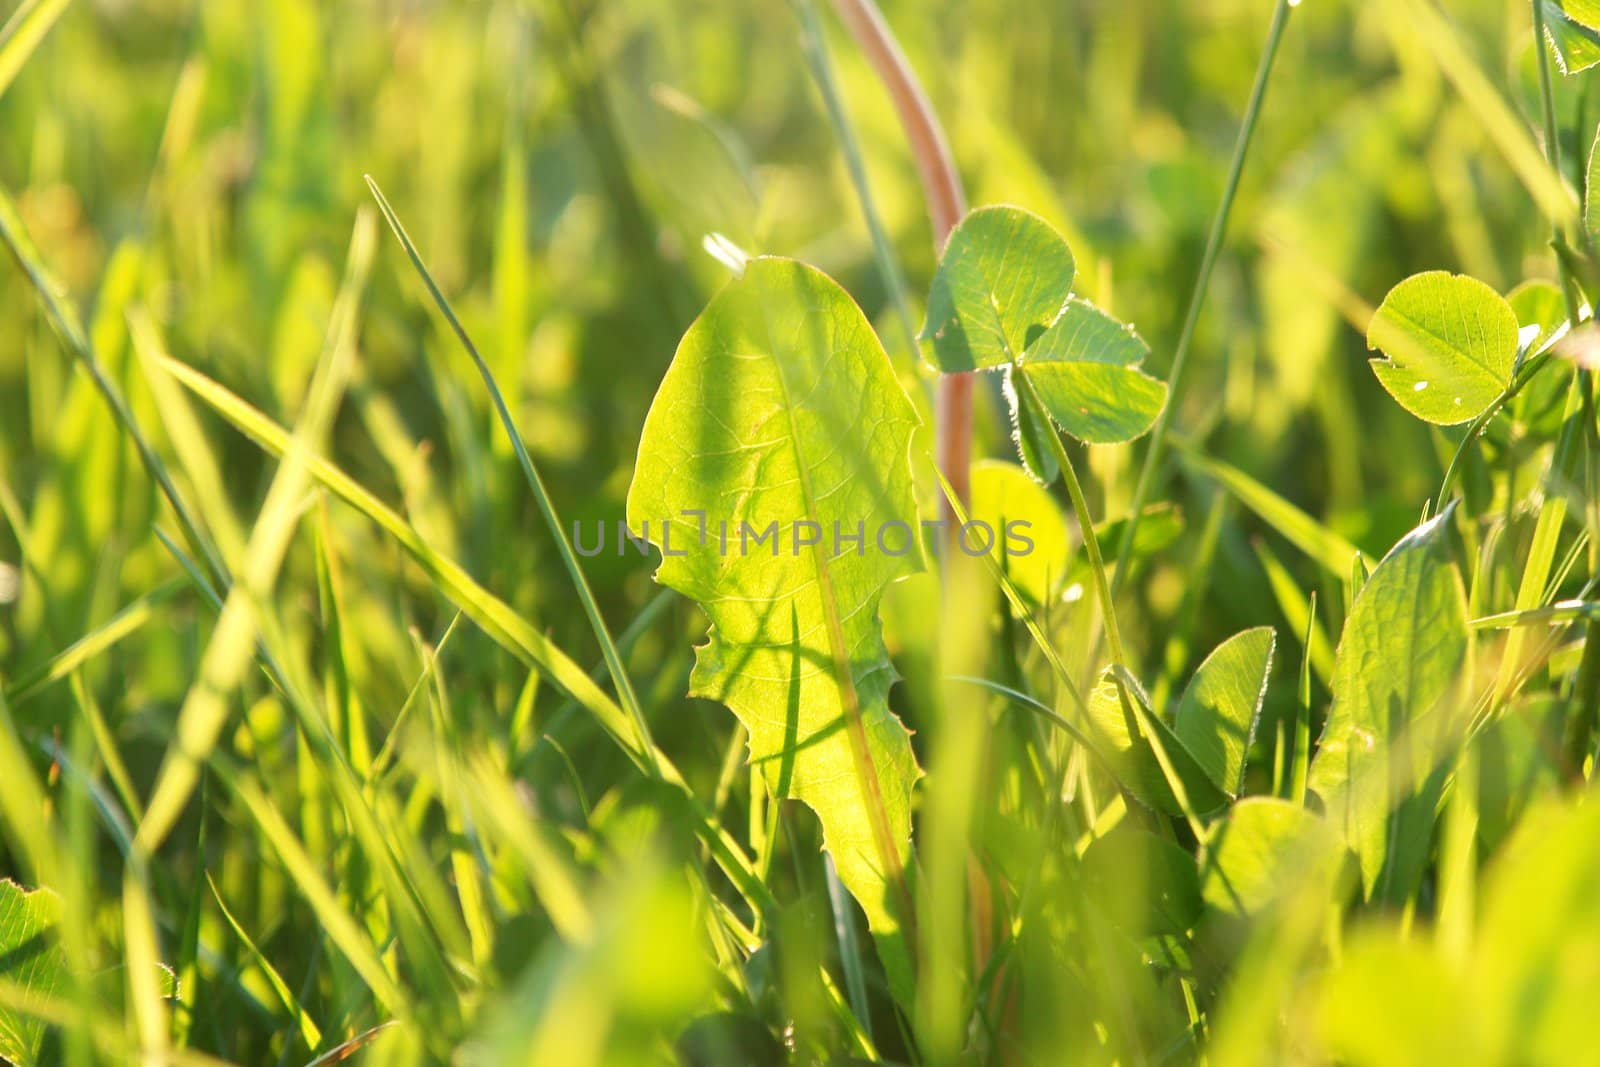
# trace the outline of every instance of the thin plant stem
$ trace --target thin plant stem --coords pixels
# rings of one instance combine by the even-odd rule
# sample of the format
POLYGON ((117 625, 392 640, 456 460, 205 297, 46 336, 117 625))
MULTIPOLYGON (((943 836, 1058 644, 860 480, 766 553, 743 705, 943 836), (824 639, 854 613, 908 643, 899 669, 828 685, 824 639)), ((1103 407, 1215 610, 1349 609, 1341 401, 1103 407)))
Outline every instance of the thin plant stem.
POLYGON ((1020 385, 1018 392, 1019 401, 1029 405, 1040 425, 1048 428, 1046 435, 1064 480, 1080 527, 1086 554, 1089 560, 1096 585, 1096 596, 1100 600, 1107 640, 1114 665, 1126 665, 1126 660, 1105 565, 1087 502, 1070 457, 1043 403, 1025 372, 1019 367, 1012 370, 1013 381, 1020 385))
POLYGON ((1209 234, 1170 371, 1168 400, 1154 427, 1117 552, 1118 565, 1110 589, 1115 596, 1125 578, 1142 510, 1154 486, 1171 419, 1179 406, 1194 334, 1230 219, 1248 153, 1260 116, 1270 77, 1290 13, 1299 0, 1278 0, 1276 5, 1234 151, 1225 188, 1209 234))
MULTIPOLYGON (((965 194, 938 119, 903 53, 873 0, 833 0, 835 9, 892 98, 918 171, 932 227, 936 252, 942 253, 949 235, 966 211, 965 194)), ((936 402, 938 467, 961 502, 970 500, 970 458, 972 439, 973 374, 969 372, 940 376, 936 402)), ((953 512, 946 503, 943 515, 948 524, 953 512)))
POLYGON ((500 420, 510 440, 522 470, 554 540, 581 604, 594 632, 621 703, 632 718, 640 748, 651 772, 659 776, 660 770, 655 747, 643 709, 618 651, 540 475, 534 465, 490 369, 431 276, 401 222, 374 180, 368 175, 366 181, 380 209, 440 311, 480 372, 500 420))
POLYGON ((1521 391, 1551 357, 1545 352, 1526 361, 1509 386, 1476 418, 1470 423, 1455 451, 1442 479, 1433 508, 1434 513, 1442 511, 1448 499, 1450 491, 1469 447, 1478 437, 1495 415, 1521 391))
POLYGON ((919 348, 914 318, 909 304, 907 283, 877 207, 868 177, 860 144, 845 106, 814 0, 792 0, 801 28, 802 49, 828 114, 868 230, 875 259, 911 359, 915 362, 919 348))

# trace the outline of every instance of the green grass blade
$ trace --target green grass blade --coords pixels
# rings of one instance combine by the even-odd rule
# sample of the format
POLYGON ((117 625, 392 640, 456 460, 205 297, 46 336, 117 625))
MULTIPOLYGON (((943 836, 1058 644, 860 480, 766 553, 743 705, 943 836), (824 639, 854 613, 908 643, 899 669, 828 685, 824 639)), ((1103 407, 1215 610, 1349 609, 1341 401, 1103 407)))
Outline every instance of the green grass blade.
POLYGON ((253 781, 236 776, 225 780, 246 807, 268 843, 277 854, 300 893, 315 912, 324 932, 355 969, 376 997, 398 1015, 410 1015, 409 998, 383 964, 369 937, 343 907, 300 842, 272 803, 253 781))
POLYGON ((309 1052, 315 1054, 322 1041, 321 1031, 294 993, 227 906, 208 871, 204 879, 224 919, 243 945, 253 961, 260 970, 282 1006, 294 1022, 309 1052))
POLYGON ((1171 420, 1180 405, 1190 351, 1215 265, 1220 254, 1246 162, 1291 10, 1300 0, 1276 0, 1251 92, 1237 137, 1223 194, 1211 225, 1168 378, 1168 398, 1155 423, 1130 506, 1129 516, 1116 554, 1117 564, 1112 587, 1113 596, 1118 592, 1128 571, 1138 527, 1146 501, 1152 491, 1171 420))
POLYGON ((228 593, 218 622, 199 666, 199 680, 186 697, 175 728, 176 737, 161 770, 135 843, 150 851, 159 845, 181 813, 198 779, 199 769, 220 735, 229 713, 229 696, 241 681, 256 652, 257 604, 269 595, 301 517, 301 501, 313 480, 300 457, 327 434, 352 372, 362 295, 369 274, 375 240, 375 223, 369 214, 359 215, 351 244, 345 282, 331 317, 323 357, 294 437, 301 447, 284 458, 271 484, 238 569, 239 580, 228 593))
POLYGON ((896 321, 904 336, 907 358, 914 366, 920 351, 916 327, 907 296, 907 284, 892 242, 883 223, 868 176, 860 143, 846 108, 823 30, 816 9, 816 0, 791 0, 801 26, 802 50, 824 104, 867 227, 876 264, 890 297, 896 321))
POLYGON ((1205 456, 1188 446, 1181 445, 1183 462, 1195 470, 1215 480, 1261 519, 1307 556, 1327 569, 1341 581, 1348 579, 1357 547, 1259 482, 1225 462, 1205 456))
MULTIPOLYGON (((259 446, 275 456, 295 453, 318 484, 388 533, 456 606, 506 650, 542 671, 592 715, 612 739, 646 772, 650 769, 624 712, 577 664, 509 606, 472 579, 462 567, 430 546, 412 525, 329 461, 308 451, 307 446, 250 405, 208 377, 177 361, 157 356, 158 365, 259 446)), ((702 814, 696 828, 712 847, 713 855, 744 897, 760 910, 770 909, 773 899, 730 834, 702 814)), ((681 773, 656 749, 653 754, 662 780, 686 790, 681 773)))
POLYGON ((173 598, 185 585, 180 581, 169 581, 135 600, 102 625, 44 663, 19 677, 5 694, 14 708, 19 707, 54 683, 69 677, 77 670, 141 629, 157 616, 157 609, 173 598))
POLYGON ((599 643, 621 703, 632 719, 640 750, 652 770, 657 770, 655 748, 644 713, 622 660, 549 495, 533 463, 492 372, 435 282, 401 223, 374 180, 368 175, 366 181, 386 220, 407 254, 438 308, 480 372, 502 425, 510 440, 520 465, 599 643))
MULTIPOLYGON (((1486 134, 1540 208, 1552 220, 1561 225, 1573 219, 1579 210, 1576 198, 1559 173, 1547 161, 1522 121, 1496 90, 1487 75, 1473 59, 1453 26, 1429 0, 1405 0, 1399 5, 1409 17, 1416 32, 1413 36, 1471 109, 1486 134)), ((1535 45, 1542 50, 1545 44, 1541 41, 1535 45)))
POLYGON ((1288 570, 1262 541, 1252 545, 1265 573, 1280 610, 1295 630, 1309 635, 1305 649, 1310 662, 1318 677, 1326 683, 1331 679, 1333 667, 1333 645, 1315 612, 1314 597, 1308 597, 1300 588, 1288 570))
POLYGON ((223 574, 221 561, 202 534, 192 512, 174 484, 164 464, 139 425, 121 391, 106 373, 91 346, 78 314, 71 304, 64 285, 45 264, 10 197, 0 190, 0 241, 6 245, 38 294, 53 329, 84 368, 138 452, 143 465, 173 509, 182 532, 195 554, 205 559, 213 574, 223 574))
POLYGON ((0 29, 0 95, 2 95, 31 56, 45 35, 69 6, 72 0, 24 0, 0 29))

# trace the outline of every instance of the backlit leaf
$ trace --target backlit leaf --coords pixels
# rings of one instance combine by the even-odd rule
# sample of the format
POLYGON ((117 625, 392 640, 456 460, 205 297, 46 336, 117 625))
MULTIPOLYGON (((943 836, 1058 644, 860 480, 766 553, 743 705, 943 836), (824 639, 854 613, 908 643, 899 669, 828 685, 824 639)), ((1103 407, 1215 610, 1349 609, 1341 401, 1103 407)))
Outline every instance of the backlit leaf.
POLYGON ((1469 421, 1484 411, 1509 385, 1518 347, 1518 317, 1507 302, 1488 286, 1469 277, 1437 271, 1414 275, 1392 288, 1372 320, 1368 333, 1368 346, 1385 355, 1370 362, 1384 388, 1411 414, 1434 424, 1451 425, 1469 421))
POLYGON ((1151 712, 1147 697, 1124 675, 1121 686, 1114 667, 1103 671, 1087 702, 1090 721, 1116 776, 1144 805, 1176 816, 1183 811, 1145 731, 1153 730, 1186 795, 1193 813, 1204 814, 1221 808, 1228 800, 1173 729, 1151 712))
POLYGON ((1055 421, 1071 436, 1086 443, 1109 444, 1133 439, 1149 430, 1166 402, 1167 385, 1137 369, 1148 353, 1148 347, 1132 328, 1121 323, 1088 302, 1074 296, 1053 324, 1026 349, 1021 366, 1055 421))
POLYGON ((1447 550, 1450 509, 1403 538, 1380 563, 1354 603, 1337 648, 1332 683, 1333 701, 1318 749, 1309 769, 1308 787, 1321 797, 1329 819, 1359 857, 1363 891, 1371 896, 1387 866, 1391 891, 1401 894, 1425 858, 1438 782, 1433 772, 1440 730, 1437 717, 1429 717, 1453 688, 1468 645, 1465 596, 1447 550))
POLYGON ((1335 832, 1316 814, 1285 800, 1268 797, 1251 797, 1238 801, 1209 831, 1201 856, 1201 891, 1207 906, 1221 914, 1242 918, 1257 914, 1306 878, 1324 881, 1331 887, 1342 866, 1344 851, 1335 832))
POLYGON ((910 801, 918 771, 906 730, 887 705, 894 674, 881 638, 877 606, 886 583, 921 569, 908 447, 917 418, 868 322, 844 291, 820 272, 792 260, 759 258, 715 297, 684 337, 647 416, 628 504, 629 524, 664 550, 656 579, 699 602, 711 619, 709 641, 698 649, 690 692, 728 705, 748 728, 751 757, 776 795, 801 799, 816 811, 841 880, 864 908, 897 994, 910 991, 904 874, 910 855, 910 801), (684 514, 697 511, 706 514, 707 537, 684 514), (864 532, 861 542, 837 541, 864 532))
MULTIPOLYGON (((1014 463, 986 460, 972 465, 969 519, 986 524, 993 541, 992 553, 1006 570, 1019 591, 1035 608, 1045 603, 1052 587, 1060 583, 1067 566, 1069 542, 1066 521, 1052 496, 1014 463)), ((974 534, 972 551, 979 547, 974 534)))
POLYGON ((1193 925, 1203 908, 1195 859, 1189 852, 1146 830, 1120 826, 1091 843, 1082 856, 1085 880, 1093 901, 1120 926, 1135 937, 1150 934, 1179 934, 1193 925))
POLYGON ((1075 275, 1075 259, 1065 240, 1041 218, 1015 207, 999 206, 974 210, 952 231, 930 292, 922 339, 931 343, 935 365, 947 373, 1001 367, 1018 360, 1031 341, 1055 321, 1070 293, 1075 275))
MULTIPOLYGON (((47 890, 26 891, 14 882, 0 879, 0 979, 33 997, 48 998, 61 995, 69 981, 65 956, 57 940, 61 906, 55 894, 47 890)), ((0 1007, 0 1061, 28 1067, 38 1062, 46 1028, 35 1018, 0 1007)))
POLYGON ((1013 371, 1008 371, 1005 376, 1003 390, 1011 415, 1013 440, 1024 467, 1030 476, 1042 485, 1051 485, 1061 472, 1048 436, 1056 431, 1048 422, 1038 416, 1032 406, 1021 402, 1017 394, 1013 371))
MULTIPOLYGON (((1587 165, 1585 183, 1585 202, 1584 219, 1585 227, 1591 239, 1600 238, 1600 130, 1597 130, 1595 139, 1591 147, 1587 165)), ((1596 41, 1595 62, 1600 64, 1600 41, 1596 41)))
POLYGON ((1275 634, 1271 627, 1258 627, 1239 634, 1221 644, 1202 663, 1183 694, 1174 721, 1174 731, 1217 786, 1234 797, 1242 788, 1246 760, 1260 715, 1275 648, 1275 634))
POLYGON ((1541 0, 1546 22, 1546 36, 1563 73, 1570 76, 1600 65, 1600 5, 1591 0, 1541 0))

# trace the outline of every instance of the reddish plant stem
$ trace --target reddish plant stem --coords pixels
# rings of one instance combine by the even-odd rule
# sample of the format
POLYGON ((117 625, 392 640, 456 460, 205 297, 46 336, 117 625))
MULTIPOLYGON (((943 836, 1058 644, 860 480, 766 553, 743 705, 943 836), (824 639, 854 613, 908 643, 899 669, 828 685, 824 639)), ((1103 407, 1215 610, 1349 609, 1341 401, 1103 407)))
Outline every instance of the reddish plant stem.
MULTIPOLYGON (((941 254, 951 231, 966 213, 966 197, 941 127, 927 97, 874 0, 833 0, 834 8, 889 93, 907 138, 921 183, 933 231, 935 251, 941 254)), ((972 373, 940 375, 936 403, 937 450, 939 467, 963 505, 970 500, 969 462, 971 453, 973 388, 972 373)), ((942 519, 951 524, 955 516, 948 502, 942 504, 942 519)))

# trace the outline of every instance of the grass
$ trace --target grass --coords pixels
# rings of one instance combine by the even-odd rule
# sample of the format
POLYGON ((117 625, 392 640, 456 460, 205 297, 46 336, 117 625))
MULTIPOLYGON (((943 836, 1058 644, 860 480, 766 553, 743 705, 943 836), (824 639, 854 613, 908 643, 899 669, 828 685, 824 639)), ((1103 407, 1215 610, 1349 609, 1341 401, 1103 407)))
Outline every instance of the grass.
POLYGON ((1600 271, 1586 163, 1600 115, 1583 4, 1189 4, 883 3, 700 5, 687 0, 478 0, 452 5, 23 1, 0 13, 0 1061, 4 1063, 659 1063, 1572 1063, 1587 1058, 1600 853, 1589 783, 1600 747, 1600 434, 1583 346, 1600 271), (1037 555, 963 550, 960 530, 924 530, 920 567, 875 545, 768 560, 585 543, 636 500, 712 499, 790 534, 862 517, 1028 524, 1037 555), (918 324, 936 292, 969 346, 999 337, 1011 390, 918 324), (964 197, 1001 205, 965 263, 941 256, 964 197), (1140 338, 1062 336, 1061 261, 1085 331, 1134 323, 1140 338), (1047 430, 1026 441, 1061 484, 1028 481, 1011 421, 1047 430), (1147 420, 1116 386, 1162 378, 1168 401, 1147 420), (1453 422, 1456 382, 1489 401, 1453 422))

